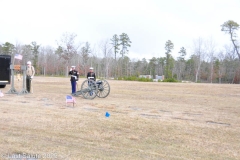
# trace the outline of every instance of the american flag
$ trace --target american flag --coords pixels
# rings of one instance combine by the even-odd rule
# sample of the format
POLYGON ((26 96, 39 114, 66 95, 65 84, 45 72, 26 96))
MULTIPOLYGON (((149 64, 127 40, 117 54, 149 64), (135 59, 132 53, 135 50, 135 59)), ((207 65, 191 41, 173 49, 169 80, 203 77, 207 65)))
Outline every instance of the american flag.
POLYGON ((67 95, 66 98, 66 103, 75 103, 75 98, 69 95, 67 95))
POLYGON ((18 54, 17 54, 13 57, 16 59, 22 60, 22 55, 18 54))

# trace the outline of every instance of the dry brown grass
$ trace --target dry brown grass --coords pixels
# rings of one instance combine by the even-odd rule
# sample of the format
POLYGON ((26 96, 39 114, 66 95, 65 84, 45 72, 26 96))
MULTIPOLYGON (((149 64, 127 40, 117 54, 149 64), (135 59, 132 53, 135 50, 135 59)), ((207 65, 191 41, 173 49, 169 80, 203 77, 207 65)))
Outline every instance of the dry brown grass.
MULTIPOLYGON (((34 88, 34 94, 21 95, 5 94, 5 96, 0 98, 0 154, 4 160, 3 155, 22 154, 37 154, 42 155, 55 153, 58 159, 158 159, 174 160, 197 159, 236 160, 240 158, 240 85, 221 84, 167 83, 154 83, 117 81, 109 80, 111 87, 111 94, 106 98, 102 99, 97 97, 93 100, 87 100, 77 96, 77 103, 74 108, 69 104, 65 107, 65 96, 71 92, 69 78, 35 77, 33 82, 34 88), (104 117, 107 110, 112 115, 108 118, 104 117)), ((16 82, 16 88, 19 92, 23 82, 16 82)), ((10 85, 1 91, 5 93, 10 89, 10 85)), ((84 79, 80 79, 79 88, 81 84, 84 79)))

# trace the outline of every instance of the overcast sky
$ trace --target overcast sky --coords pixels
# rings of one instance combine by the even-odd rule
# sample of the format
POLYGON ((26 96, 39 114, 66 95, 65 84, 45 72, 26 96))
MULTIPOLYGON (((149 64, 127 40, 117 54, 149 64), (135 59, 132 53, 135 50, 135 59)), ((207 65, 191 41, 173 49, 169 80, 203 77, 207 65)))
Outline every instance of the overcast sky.
POLYGON ((56 0, 0 0, 0 43, 10 42, 14 44, 18 43, 25 44, 29 44, 33 41, 45 46, 48 45, 56 47, 56 40, 60 40, 63 33, 67 32, 77 34, 76 42, 88 42, 93 46, 106 39, 111 39, 114 34, 119 35, 123 33, 127 34, 132 42, 128 56, 131 58, 141 59, 144 57, 148 59, 154 57, 161 57, 165 56, 165 44, 167 40, 171 40, 174 45, 173 56, 176 58, 181 47, 187 48, 187 56, 191 55, 190 50, 194 40, 200 37, 206 40, 212 38, 218 47, 229 44, 230 37, 222 32, 220 25, 229 20, 232 20, 240 24, 240 0, 56 0))

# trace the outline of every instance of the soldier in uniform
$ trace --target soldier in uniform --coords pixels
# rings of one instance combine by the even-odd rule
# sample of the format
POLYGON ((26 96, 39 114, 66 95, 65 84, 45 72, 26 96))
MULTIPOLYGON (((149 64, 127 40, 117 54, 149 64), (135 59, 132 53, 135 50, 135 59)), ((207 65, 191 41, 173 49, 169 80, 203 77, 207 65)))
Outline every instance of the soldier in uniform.
POLYGON ((94 72, 93 73, 93 68, 91 67, 90 66, 89 71, 87 74, 87 79, 90 79, 96 81, 96 76, 94 72))
MULTIPOLYGON (((87 74, 87 79, 89 79, 95 81, 96 81, 96 76, 94 72, 93 71, 93 67, 91 67, 90 66, 89 71, 87 74)), ((90 80, 88 83, 88 85, 92 85, 93 84, 90 80)), ((90 94, 91 97, 93 94, 92 90, 89 94, 90 94)))
POLYGON ((35 74, 35 70, 33 66, 32 66, 30 61, 27 62, 27 66, 26 75, 27 75, 26 80, 26 87, 28 92, 30 93, 31 87, 31 83, 33 78, 35 74))
POLYGON ((75 70, 75 66, 71 66, 71 68, 69 72, 69 75, 71 75, 70 81, 71 81, 72 90, 72 94, 76 92, 76 84, 78 80, 79 76, 79 75, 78 71, 75 70))

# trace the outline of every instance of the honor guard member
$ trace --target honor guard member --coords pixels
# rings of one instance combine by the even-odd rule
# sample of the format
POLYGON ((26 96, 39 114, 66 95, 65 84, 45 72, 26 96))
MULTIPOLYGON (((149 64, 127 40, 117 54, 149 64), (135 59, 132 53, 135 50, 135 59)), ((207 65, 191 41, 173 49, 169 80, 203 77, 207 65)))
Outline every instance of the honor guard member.
POLYGON ((91 67, 90 66, 89 71, 87 74, 87 79, 90 79, 96 81, 96 76, 94 72, 93 71, 93 67, 91 67))
POLYGON ((26 80, 26 87, 28 92, 30 93, 31 87, 31 83, 33 78, 35 74, 35 70, 33 66, 32 66, 30 61, 27 62, 27 66, 26 75, 27 75, 26 80))
MULTIPOLYGON (((94 72, 93 71, 93 67, 91 67, 90 66, 89 71, 87 74, 87 79, 90 80, 88 79, 95 81, 96 81, 96 76, 94 72)), ((93 83, 90 81, 88 81, 88 85, 92 85, 93 83)), ((90 94, 91 97, 93 95, 93 91, 91 91, 90 94)))
POLYGON ((70 81, 71 81, 72 90, 72 94, 76 92, 76 81, 78 81, 79 75, 78 71, 75 70, 75 66, 71 66, 71 68, 69 72, 69 75, 71 75, 70 81))

